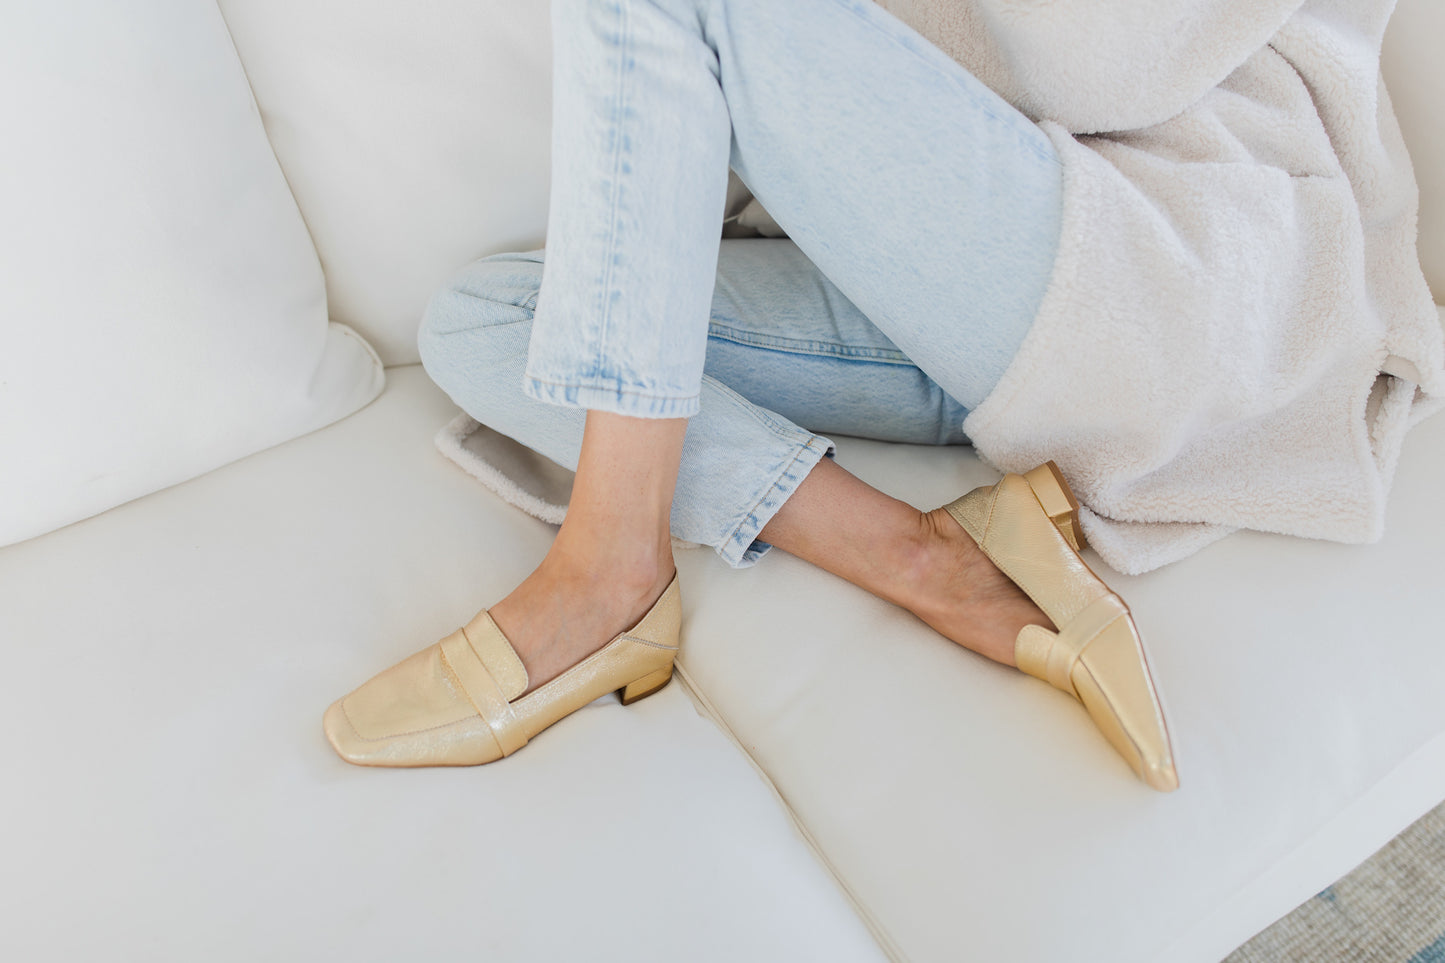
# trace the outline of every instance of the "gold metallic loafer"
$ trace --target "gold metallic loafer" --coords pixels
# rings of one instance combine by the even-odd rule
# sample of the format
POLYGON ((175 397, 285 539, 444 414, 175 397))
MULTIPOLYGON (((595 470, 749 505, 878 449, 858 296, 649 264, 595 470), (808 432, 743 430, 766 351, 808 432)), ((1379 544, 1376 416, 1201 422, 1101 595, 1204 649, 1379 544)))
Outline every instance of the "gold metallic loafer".
POLYGON ((1060 628, 1057 633, 1038 626, 1025 626, 1014 642, 1018 668, 1076 697, 1084 705, 1098 728, 1148 786, 1166 792, 1179 788, 1171 744, 1140 638, 1127 605, 1091 571, 1078 553, 1086 546, 1077 518, 1078 504, 1053 461, 1022 475, 1008 474, 995 486, 981 487, 946 506, 946 511, 969 533, 986 555, 1060 628))
POLYGON ((324 715, 324 730, 332 746, 343 759, 356 765, 403 767, 480 765, 513 754, 541 731, 609 691, 618 691, 625 705, 658 691, 670 680, 678 648, 681 614, 677 577, 633 629, 623 632, 582 662, 523 697, 530 682, 520 658, 485 609, 462 629, 386 670, 331 706, 324 715))

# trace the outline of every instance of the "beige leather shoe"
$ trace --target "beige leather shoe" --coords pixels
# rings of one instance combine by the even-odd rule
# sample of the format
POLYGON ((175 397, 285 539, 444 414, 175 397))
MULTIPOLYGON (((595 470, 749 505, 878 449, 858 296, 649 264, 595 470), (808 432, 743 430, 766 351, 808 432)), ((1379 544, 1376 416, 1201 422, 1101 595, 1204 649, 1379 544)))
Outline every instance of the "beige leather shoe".
POLYGON ((378 675, 327 709, 323 724, 329 742, 344 760, 358 765, 404 767, 478 765, 515 753, 539 732, 609 691, 618 690, 624 706, 653 693, 669 682, 678 648, 681 616, 679 587, 675 576, 660 598, 637 624, 564 673, 522 697, 529 683, 523 663, 485 609, 459 631, 378 675))
POLYGON ((1179 788, 1169 737, 1137 628, 1125 603, 1090 570, 1078 553, 1085 547, 1077 516, 1078 504, 1054 463, 1049 462, 1023 475, 1008 474, 997 485, 979 488, 945 507, 948 512, 971 535, 989 559, 1031 598, 1060 630, 1056 633, 1038 626, 1025 626, 1015 641, 1015 658, 1021 670, 1079 698, 1103 734, 1147 785, 1164 792, 1179 788))

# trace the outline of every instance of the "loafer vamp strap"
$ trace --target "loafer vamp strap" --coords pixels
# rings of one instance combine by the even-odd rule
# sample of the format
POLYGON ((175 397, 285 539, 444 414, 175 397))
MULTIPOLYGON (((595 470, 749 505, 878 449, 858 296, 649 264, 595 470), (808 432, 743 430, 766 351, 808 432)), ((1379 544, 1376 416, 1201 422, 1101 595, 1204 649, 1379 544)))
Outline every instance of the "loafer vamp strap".
POLYGON ((442 654, 461 684, 463 690, 481 717, 489 726, 504 756, 512 754, 527 743, 528 737, 513 710, 509 700, 463 631, 459 630, 439 642, 442 654))
POLYGON ((1039 626, 1027 626, 1019 633, 1015 653, 1019 668, 1026 673, 1045 680, 1058 689, 1079 696, 1072 681, 1073 670, 1090 643, 1118 618, 1128 616, 1128 609, 1117 595, 1109 594, 1094 601, 1066 625, 1062 631, 1055 633, 1039 626))
POLYGON ((506 699, 515 701, 528 687, 529 679, 524 665, 512 646, 490 615, 489 611, 484 609, 475 616, 462 630, 475 653, 492 677, 506 699))

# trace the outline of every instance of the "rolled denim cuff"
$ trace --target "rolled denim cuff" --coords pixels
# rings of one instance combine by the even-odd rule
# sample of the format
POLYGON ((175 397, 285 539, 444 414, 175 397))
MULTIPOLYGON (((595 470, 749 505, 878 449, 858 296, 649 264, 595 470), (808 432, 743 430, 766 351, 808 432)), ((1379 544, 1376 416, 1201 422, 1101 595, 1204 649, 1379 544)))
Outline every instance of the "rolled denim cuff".
POLYGON ((754 564, 774 546, 758 538, 759 534, 818 462, 833 452, 834 446, 828 439, 815 435, 805 435, 806 441, 799 445, 794 456, 769 483, 752 509, 745 514, 736 528, 728 534, 716 550, 720 557, 733 568, 746 568, 754 564))

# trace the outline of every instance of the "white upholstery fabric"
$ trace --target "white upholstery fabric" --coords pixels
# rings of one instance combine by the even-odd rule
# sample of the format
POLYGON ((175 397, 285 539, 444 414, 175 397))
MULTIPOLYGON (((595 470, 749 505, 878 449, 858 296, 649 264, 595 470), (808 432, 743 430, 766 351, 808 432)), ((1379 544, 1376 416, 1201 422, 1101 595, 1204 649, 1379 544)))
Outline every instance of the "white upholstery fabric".
MULTIPOLYGON (((377 404, 336 426, 0 553, 0 631, 10 660, 0 678, 0 724, 15 734, 0 819, 9 923, 0 930, 0 957, 45 961, 141 954, 147 959, 434 958, 483 950, 500 959, 881 959, 879 950, 736 749, 693 711, 680 684, 625 710, 606 697, 498 765, 457 771, 356 770, 335 759, 319 733, 319 713, 332 697, 465 620, 480 600, 499 597, 542 556, 552 529, 503 504, 434 450, 430 434, 453 410, 417 368, 403 368, 377 404), (87 926, 61 925, 74 905, 87 906, 87 926)), ((1067 696, 955 648, 903 613, 779 553, 752 571, 728 571, 707 552, 680 552, 685 601, 684 672, 771 779, 899 959, 1213 961, 1339 875, 1445 795, 1445 710, 1435 693, 1445 660, 1432 619, 1442 527, 1435 481, 1445 469, 1445 418, 1423 424, 1407 445, 1386 541, 1354 547, 1238 534, 1184 562, 1136 580, 1111 575, 1140 618, 1175 731, 1183 789, 1164 797, 1141 787, 1067 696)), ((841 461, 917 504, 935 504, 993 476, 964 451, 841 440, 841 461)))
MULTIPOLYGON (((1132 607, 1145 638, 1174 737, 1182 789, 1162 796, 1139 784, 1073 700, 1040 682, 957 649, 907 614, 780 553, 751 570, 732 572, 703 552, 678 557, 686 584, 694 587, 685 665, 720 715, 773 779, 843 879, 912 962, 968 959, 1210 963, 1352 867, 1445 796, 1445 703, 1438 697, 1445 661, 1435 611, 1445 519, 1438 510, 1439 479, 1445 472, 1445 417, 1423 423, 1406 444, 1384 542, 1362 548, 1254 533, 1234 535, 1189 559, 1142 577, 1106 576, 1132 607)), ((968 454, 841 439, 837 459, 866 479, 919 506, 935 506, 996 477, 968 454)))
POLYGON ((10 734, 1 802, 0 959, 22 961, 493 960, 881 961, 881 953, 747 759, 696 711, 678 682, 628 708, 609 696, 549 729, 511 759, 476 769, 402 771, 352 768, 335 757, 321 733, 320 716, 331 699, 470 618, 478 604, 500 597, 536 563, 552 530, 495 499, 435 452, 430 436, 451 406, 417 368, 394 371, 383 397, 353 419, 39 539, 0 550, 0 632, 7 660, 0 678, 0 725, 10 734))
POLYGON ((370 0, 219 0, 253 85, 269 135, 305 216, 325 270, 332 318, 358 328, 389 365, 417 362, 416 332, 427 297, 461 266, 485 254, 538 248, 544 236, 549 182, 550 32, 547 3, 512 0, 423 0, 402 4, 370 0))
POLYGON ((119 5, 98 0, 9 5, 0 37, 0 124, 5 143, 0 192, 0 449, 0 545, 36 535, 329 423, 372 399, 381 386, 381 369, 369 348, 346 328, 328 325, 322 279, 313 248, 255 112, 246 79, 218 11, 210 4, 149 0, 119 5))
POLYGON ((1436 301, 1445 304, 1445 124, 1442 120, 1441 103, 1445 93, 1445 58, 1440 57, 1441 43, 1445 36, 1445 4, 1437 0, 1400 0, 1385 36, 1381 65, 1415 170, 1421 193, 1419 255, 1436 301))

